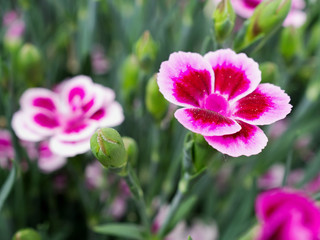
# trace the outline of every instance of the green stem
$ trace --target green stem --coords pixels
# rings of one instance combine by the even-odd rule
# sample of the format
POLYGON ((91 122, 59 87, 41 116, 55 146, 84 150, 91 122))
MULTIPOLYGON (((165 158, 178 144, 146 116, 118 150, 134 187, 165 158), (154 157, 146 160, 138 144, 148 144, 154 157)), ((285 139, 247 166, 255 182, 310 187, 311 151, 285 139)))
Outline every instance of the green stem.
POLYGON ((147 232, 150 234, 150 222, 149 218, 147 214, 147 210, 144 198, 144 195, 138 179, 134 171, 129 163, 128 162, 127 174, 125 177, 125 179, 129 187, 135 201, 137 205, 140 216, 144 226, 145 226, 147 232))
POLYGON ((172 201, 172 203, 170 207, 169 212, 166 218, 159 231, 159 234, 158 234, 161 240, 167 233, 168 233, 171 221, 175 215, 177 211, 187 192, 190 181, 193 178, 188 174, 190 173, 185 172, 179 183, 178 190, 175 195, 172 201))

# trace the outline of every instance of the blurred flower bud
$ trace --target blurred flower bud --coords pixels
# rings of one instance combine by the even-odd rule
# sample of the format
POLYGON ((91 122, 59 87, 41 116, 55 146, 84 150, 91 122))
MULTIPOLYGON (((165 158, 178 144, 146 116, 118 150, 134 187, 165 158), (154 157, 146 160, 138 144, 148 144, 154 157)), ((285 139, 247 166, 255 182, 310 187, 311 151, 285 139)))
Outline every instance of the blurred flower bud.
POLYGON ((152 64, 156 57, 158 51, 158 47, 156 43, 153 39, 149 31, 145 31, 140 39, 136 42, 134 51, 139 61, 140 66, 146 71, 147 71, 151 68, 152 64))
POLYGON ((27 82, 32 86, 36 85, 36 83, 40 83, 43 79, 43 75, 42 60, 41 55, 39 51, 34 45, 27 43, 28 44, 24 44, 18 53, 17 63, 19 70, 19 71, 22 76, 22 77, 26 78, 27 82))
POLYGON ((122 139, 119 133, 115 129, 109 128, 101 128, 96 131, 93 135, 90 140, 90 144, 91 150, 94 155, 100 162, 104 167, 112 169, 121 169, 126 165, 127 161, 127 157, 125 147, 122 139))
POLYGON ((291 0, 266 0, 259 4, 256 8, 253 14, 245 23, 235 40, 234 47, 237 51, 244 49, 258 40, 266 37, 274 32, 277 28, 281 26, 289 11, 291 6, 291 0))
POLYGON ((146 103, 146 107, 149 112, 155 119, 159 120, 163 117, 166 112, 168 107, 168 103, 160 92, 159 89, 157 82, 157 77, 155 73, 149 80, 147 84, 146 91, 146 95, 145 99, 146 103))
POLYGON ((210 158, 211 158, 214 156, 215 150, 212 150, 214 149, 210 147, 202 135, 198 134, 194 134, 193 138, 194 140, 194 146, 193 150, 194 154, 194 159, 193 161, 196 172, 198 172, 202 170, 208 166, 209 165, 207 164, 212 162, 210 158))
POLYGON ((136 141, 132 138, 128 137, 124 137, 122 138, 127 155, 127 161, 131 163, 133 165, 135 165, 138 155, 138 147, 136 141))
POLYGON ((30 228, 26 228, 26 229, 19 230, 13 237, 12 240, 41 240, 41 236, 34 230, 30 228))
POLYGON ((222 41, 229 36, 233 29, 235 21, 235 13, 230 1, 231 0, 222 0, 218 5, 216 9, 213 14, 214 25, 217 41, 222 41))
POLYGON ((307 45, 308 53, 310 54, 315 53, 317 48, 318 48, 320 40, 320 23, 316 24, 312 27, 311 32, 310 38, 307 45))
POLYGON ((302 49, 302 36, 301 31, 299 28, 291 27, 287 27, 282 30, 281 37, 280 46, 280 50, 285 59, 288 61, 292 60, 293 58, 294 57, 300 54, 302 49))
POLYGON ((139 65, 138 60, 135 55, 131 55, 126 58, 121 67, 121 75, 122 87, 121 87, 123 95, 125 102, 130 103, 134 95, 134 94, 138 88, 139 72, 139 65))
POLYGON ((259 67, 261 71, 262 75, 262 82, 265 83, 275 83, 277 79, 278 73, 278 69, 277 65, 271 62, 265 62, 261 64, 260 63, 259 67))

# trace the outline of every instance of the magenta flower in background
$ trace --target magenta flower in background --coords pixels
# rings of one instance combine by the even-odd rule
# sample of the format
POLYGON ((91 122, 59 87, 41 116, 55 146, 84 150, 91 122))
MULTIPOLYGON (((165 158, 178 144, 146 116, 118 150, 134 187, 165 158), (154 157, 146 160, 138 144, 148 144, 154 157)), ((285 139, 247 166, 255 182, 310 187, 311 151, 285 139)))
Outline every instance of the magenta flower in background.
POLYGON ((104 184, 105 180, 105 178, 103 175, 103 169, 99 161, 95 160, 94 162, 87 165, 85 170, 85 174, 86 186, 90 189, 95 189, 102 188, 104 184))
POLYGON ((119 125, 124 119, 121 105, 115 101, 115 94, 113 90, 98 84, 93 83, 89 77, 85 76, 77 76, 59 84, 53 91, 42 88, 34 88, 26 90, 21 97, 20 102, 21 109, 13 115, 12 126, 17 136, 23 140, 36 142, 48 139, 49 143, 49 147, 52 153, 62 156, 68 157, 83 153, 90 149, 90 137, 98 127, 111 127, 119 125))
POLYGON ((12 143, 11 135, 9 131, 4 129, 0 129, 0 167, 6 169, 10 168, 11 164, 10 160, 13 160, 14 158, 14 149, 12 143))
POLYGON ((193 132, 203 135, 205 139, 212 147, 225 154, 235 157, 243 155, 249 156, 260 152, 266 146, 268 139, 261 129, 256 126, 270 124, 284 118, 291 111, 290 98, 277 86, 270 84, 259 84, 261 80, 261 73, 256 62, 242 53, 238 54, 229 49, 224 49, 208 53, 203 57, 196 53, 177 52, 170 55, 169 60, 162 63, 158 76, 158 83, 160 91, 169 102, 185 107, 175 112, 175 116, 182 125, 193 132))
POLYGON ((258 183, 259 188, 264 189, 269 189, 281 187, 282 183, 285 173, 285 166, 281 164, 275 164, 269 168, 267 172, 260 177, 259 176, 258 183))
POLYGON ((259 195, 256 201, 256 214, 261 225, 261 229, 259 234, 257 240, 313 240, 319 239, 320 233, 320 213, 319 209, 313 201, 300 192, 286 189, 274 189, 259 195))
POLYGON ((24 21, 20 18, 19 14, 15 11, 9 11, 4 14, 3 21, 3 25, 6 29, 5 38, 12 40, 20 39, 23 34, 24 34, 25 30, 25 25, 24 21))
MULTIPOLYGON (((306 19, 306 14, 303 10, 305 6, 305 1, 303 0, 292 0, 291 10, 289 12, 283 24, 283 26, 288 26, 299 27, 303 25, 305 23, 306 19)), ((248 18, 251 17, 255 9, 263 0, 231 0, 231 2, 233 6, 236 13, 240 16, 244 18, 248 18)), ((218 0, 215 2, 219 2, 222 0, 218 0)))

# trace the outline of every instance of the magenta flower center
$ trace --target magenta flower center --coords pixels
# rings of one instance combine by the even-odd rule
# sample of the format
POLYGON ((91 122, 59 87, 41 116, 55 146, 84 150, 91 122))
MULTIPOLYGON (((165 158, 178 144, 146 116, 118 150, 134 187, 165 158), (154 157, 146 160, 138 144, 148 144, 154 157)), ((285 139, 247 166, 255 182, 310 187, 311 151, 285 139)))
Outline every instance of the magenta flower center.
POLYGON ((213 93, 207 97, 204 104, 204 108, 218 113, 224 116, 230 116, 229 105, 228 101, 222 96, 219 94, 217 94, 213 93))
POLYGON ((261 2, 261 0, 244 0, 243 2, 246 6, 247 7, 252 8, 256 8, 261 2))

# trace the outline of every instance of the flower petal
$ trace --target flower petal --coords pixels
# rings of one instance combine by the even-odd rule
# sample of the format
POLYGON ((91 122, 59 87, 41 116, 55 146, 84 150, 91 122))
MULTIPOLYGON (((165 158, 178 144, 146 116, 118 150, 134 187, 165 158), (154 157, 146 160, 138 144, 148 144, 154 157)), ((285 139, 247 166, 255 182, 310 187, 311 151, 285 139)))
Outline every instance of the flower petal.
POLYGON ((196 108, 182 108, 184 109, 179 109, 175 112, 175 116, 180 123, 186 128, 193 132, 201 134, 205 136, 222 136, 220 135, 230 134, 238 132, 241 128, 239 124, 235 121, 216 112, 204 109, 196 108))
POLYGON ((214 92, 219 93, 225 97, 229 101, 234 102, 239 99, 247 95, 255 90, 261 80, 261 72, 257 63, 252 59, 248 57, 245 53, 237 54, 230 49, 223 49, 213 52, 207 53, 204 57, 211 65, 214 72, 215 77, 215 81, 214 92))
POLYGON ((247 96, 237 101, 234 105, 234 117, 250 124, 258 125, 262 125, 274 123, 274 122, 284 118, 290 113, 292 106, 289 104, 290 98, 286 93, 278 87, 274 85, 265 83, 267 84, 260 84, 256 90, 247 96))
POLYGON ((268 140, 266 136, 262 130, 254 125, 250 125, 240 121, 236 121, 241 125, 241 130, 238 132, 230 135, 218 136, 205 136, 206 141, 214 148, 223 153, 229 155, 233 157, 237 157, 243 155, 247 156, 254 155, 260 153, 262 149, 266 146, 268 140))
POLYGON ((86 152, 90 150, 90 138, 83 139, 76 141, 65 141, 61 140, 54 136, 50 139, 49 146, 52 153, 62 156, 67 157, 72 157, 86 152))
POLYGON ((211 94, 214 77, 211 66, 204 60, 202 56, 196 53, 177 52, 171 54, 168 61, 162 62, 157 79, 160 91, 167 100, 175 104, 188 107, 189 106, 200 107, 203 100, 207 95, 211 94))
POLYGON ((100 127, 113 127, 121 124, 124 120, 124 116, 122 107, 118 102, 114 102, 104 108, 102 108, 95 112, 90 118, 91 119, 97 121, 97 123, 99 126, 100 127))
POLYGON ((30 107, 39 108, 43 110, 47 110, 51 112, 53 112, 57 110, 57 95, 53 92, 49 90, 42 88, 31 88, 33 89, 29 89, 24 92, 20 99, 20 104, 22 109, 29 109, 30 107))
POLYGON ((39 148, 40 155, 38 161, 38 166, 41 171, 46 173, 50 173, 62 167, 67 163, 67 159, 65 157, 58 155, 52 153, 49 147, 49 143, 47 142, 41 142, 39 148))
POLYGON ((91 136, 95 131, 98 127, 97 123, 95 121, 91 120, 86 120, 88 121, 75 121, 71 122, 57 133, 55 134, 56 138, 62 141, 78 141, 76 140, 87 138, 91 136))
POLYGON ((32 114, 31 116, 22 111, 17 111, 13 116, 11 124, 14 131, 18 138, 27 141, 34 141, 32 142, 40 141, 51 135, 55 129, 48 128, 42 127, 32 120, 32 114))

